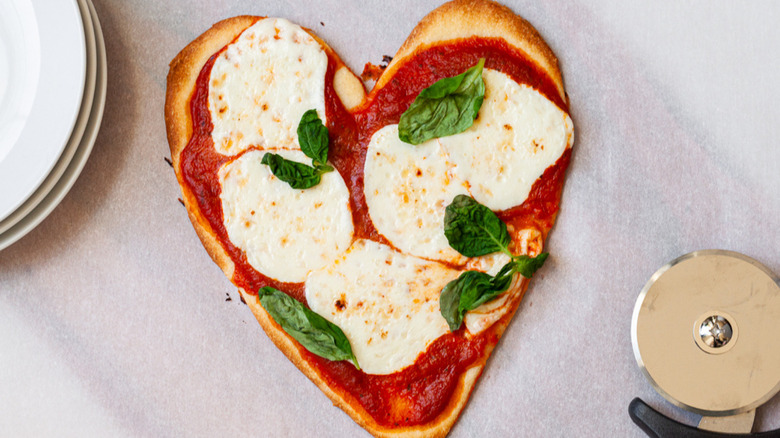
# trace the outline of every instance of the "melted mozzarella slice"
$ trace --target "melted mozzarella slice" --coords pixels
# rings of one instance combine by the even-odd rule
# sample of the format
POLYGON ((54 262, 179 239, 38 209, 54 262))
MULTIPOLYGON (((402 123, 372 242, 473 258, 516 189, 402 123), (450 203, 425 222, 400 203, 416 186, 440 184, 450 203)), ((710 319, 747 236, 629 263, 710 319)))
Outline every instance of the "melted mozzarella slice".
POLYGON ((416 146, 399 141, 397 125, 389 125, 376 132, 372 137, 368 147, 365 164, 364 192, 371 219, 378 231, 383 235, 397 248, 406 253, 421 257, 461 264, 466 259, 451 248, 443 232, 444 211, 456 195, 467 193, 465 186, 451 177, 451 165, 447 160, 446 155, 437 141, 432 140, 416 146))
POLYGON ((357 240, 347 252, 327 268, 311 273, 306 281, 306 298, 310 308, 341 328, 349 339, 354 353, 362 369, 368 374, 389 374, 400 370, 414 363, 415 359, 437 338, 448 332, 447 323, 440 314, 439 301, 440 292, 447 283, 458 276, 460 272, 435 262, 431 262, 397 252, 387 246, 368 240, 357 240))
POLYGON ((328 58, 321 46, 313 37, 300 27, 284 19, 268 18, 259 21, 247 29, 215 60, 210 77, 208 105, 214 127, 212 137, 217 151, 228 155, 237 154, 251 145, 268 148, 273 147, 298 148, 297 127, 303 113, 310 109, 316 109, 321 119, 325 121, 324 89, 328 58))
POLYGON ((503 210, 522 204, 528 196, 533 184, 543 173, 546 168, 556 162, 572 139, 573 125, 568 115, 541 94, 528 86, 519 84, 503 73, 485 68, 483 75, 486 87, 484 100, 477 119, 471 127, 462 133, 438 139, 455 165, 454 174, 460 179, 468 183, 472 197, 492 210, 503 210))
POLYGON ((501 252, 490 254, 479 257, 469 258, 463 270, 475 270, 488 273, 490 275, 495 276, 506 263, 510 261, 510 257, 501 252))
POLYGON ((398 139, 397 125, 389 125, 376 132, 369 142, 365 164, 364 192, 371 219, 378 231, 400 250, 421 257, 458 264, 467 260, 450 247, 443 232, 444 210, 457 194, 469 194, 491 210, 503 210, 522 204, 526 199, 534 183, 548 167, 556 162, 573 139, 573 125, 568 115, 542 95, 528 86, 518 84, 508 76, 498 71, 486 69, 483 74, 486 85, 486 95, 477 120, 466 132, 429 141, 417 146, 406 144, 398 139))
MULTIPOLYGON (((248 151, 235 160, 223 166, 218 172, 222 190, 221 197, 225 228, 231 241, 246 254, 248 262, 257 270, 267 276, 285 282, 302 282, 309 272, 328 265, 350 246, 353 234, 353 225, 349 203, 349 195, 346 185, 337 171, 325 173, 317 186, 304 190, 293 189, 286 183, 274 177, 266 165, 260 163, 266 151, 248 151)), ((300 162, 311 162, 301 151, 274 151, 288 159, 300 162)))

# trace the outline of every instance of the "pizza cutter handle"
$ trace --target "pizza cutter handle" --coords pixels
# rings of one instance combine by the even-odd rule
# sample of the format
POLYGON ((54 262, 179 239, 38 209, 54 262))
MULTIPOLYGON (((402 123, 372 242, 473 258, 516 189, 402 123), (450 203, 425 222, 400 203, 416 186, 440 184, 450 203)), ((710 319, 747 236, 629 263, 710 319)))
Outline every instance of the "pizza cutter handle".
POLYGON ((665 416, 652 408, 639 398, 634 398, 629 405, 629 414, 632 420, 651 438, 741 438, 745 437, 760 438, 780 437, 780 429, 774 431, 770 431, 758 433, 740 434, 730 434, 714 432, 700 429, 678 422, 665 416))

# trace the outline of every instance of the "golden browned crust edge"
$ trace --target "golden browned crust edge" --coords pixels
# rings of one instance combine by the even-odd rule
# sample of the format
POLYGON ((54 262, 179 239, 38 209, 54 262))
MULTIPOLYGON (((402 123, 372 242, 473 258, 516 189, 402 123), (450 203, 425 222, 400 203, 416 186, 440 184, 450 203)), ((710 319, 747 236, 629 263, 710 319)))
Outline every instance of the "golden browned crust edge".
MULTIPOLYGON (((302 356, 299 345, 281 329, 270 317, 261 306, 257 295, 250 294, 239 288, 241 295, 261 326, 278 349, 284 353, 292 363, 318 387, 334 404, 345 412, 357 423, 374 436, 380 438, 411 438, 444 437, 453 426, 465 406, 474 387, 494 346, 490 345, 485 349, 485 354, 460 377, 455 390, 445 409, 432 422, 418 426, 391 428, 379 424, 364 410, 360 404, 349 395, 335 390, 328 385, 319 374, 302 356)), ((495 332, 499 338, 506 328, 517 308, 528 282, 521 282, 521 291, 512 303, 509 312, 494 325, 495 332)))
POLYGON ((453 0, 432 11, 421 20, 408 37, 375 85, 375 89, 380 89, 403 63, 428 47, 449 41, 474 37, 502 38, 512 46, 521 50, 545 72, 554 82, 563 102, 569 103, 564 90, 562 75, 555 55, 534 27, 507 7, 491 0, 453 0))
POLYGON ((168 139, 173 167, 183 195, 182 200, 197 234, 211 258, 223 271, 227 277, 232 279, 235 266, 217 239, 208 222, 199 209, 194 195, 183 182, 180 164, 181 154, 192 136, 192 125, 190 103, 197 79, 203 67, 211 56, 231 41, 244 29, 252 24, 258 18, 246 16, 239 16, 220 21, 188 45, 172 60, 167 80, 165 107, 165 119, 168 139))
MULTIPOLYGON (((471 36, 502 37, 511 45, 524 51, 553 79, 563 100, 567 102, 560 71, 555 56, 533 27, 506 7, 489 0, 454 0, 429 13, 413 30, 375 86, 375 91, 390 80, 400 64, 428 46, 471 36)), ((218 22, 186 47, 171 61, 165 104, 165 120, 173 164, 183 195, 183 200, 196 232, 210 256, 231 280, 235 267, 199 210, 194 196, 183 183, 180 168, 180 156, 192 134, 189 103, 198 75, 208 59, 258 19, 264 17, 238 16, 218 22)), ((445 437, 460 415, 494 347, 490 345, 479 360, 460 378, 456 390, 444 411, 432 422, 414 427, 390 428, 379 425, 351 396, 335 391, 303 357, 299 345, 271 319, 260 304, 257 296, 239 288, 241 295, 267 335, 286 356, 341 409, 375 437, 445 437)), ((518 286, 520 291, 510 304, 510 310, 490 329, 500 338, 517 310, 529 283, 523 280, 518 286)), ((365 91, 350 84, 343 93, 355 93, 350 96, 342 96, 337 83, 337 92, 344 101, 351 99, 364 100, 365 91)), ((335 54, 321 39, 313 35, 331 53, 335 54)), ((341 69, 346 67, 336 55, 341 69)))

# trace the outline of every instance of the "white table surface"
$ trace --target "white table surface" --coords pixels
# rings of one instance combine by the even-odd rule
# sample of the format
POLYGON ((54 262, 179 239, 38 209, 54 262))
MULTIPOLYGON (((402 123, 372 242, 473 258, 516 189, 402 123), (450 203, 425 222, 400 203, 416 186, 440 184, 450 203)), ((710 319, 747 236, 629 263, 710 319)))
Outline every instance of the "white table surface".
MULTIPOLYGON (((222 273, 203 250, 179 201, 180 191, 165 157, 169 155, 162 112, 168 62, 190 41, 219 19, 241 14, 282 16, 316 31, 358 74, 366 62, 380 63, 383 55, 393 55, 415 23, 439 1, 254 1, 94 0, 105 33, 109 68, 107 105, 100 135, 82 175, 60 206, 33 232, 0 253, 0 436, 366 436, 365 432, 337 408, 272 345, 222 273)), ((510 5, 536 27, 560 58, 576 130, 576 142, 558 220, 549 240, 550 259, 536 277, 519 311, 496 350, 451 436, 644 436, 628 417, 627 404, 637 395, 659 410, 690 423, 698 420, 665 402, 642 376, 633 357, 630 338, 631 313, 639 291, 657 268, 686 252, 713 247, 739 251, 780 272, 780 85, 780 26, 780 2, 519 1, 510 5)), ((757 411, 758 430, 780 427, 780 396, 757 411)))

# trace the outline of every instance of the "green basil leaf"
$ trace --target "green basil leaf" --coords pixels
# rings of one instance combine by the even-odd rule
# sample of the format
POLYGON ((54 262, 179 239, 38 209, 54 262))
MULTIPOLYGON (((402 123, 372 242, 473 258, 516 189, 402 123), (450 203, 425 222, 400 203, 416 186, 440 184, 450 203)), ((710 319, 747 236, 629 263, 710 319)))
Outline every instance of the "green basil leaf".
POLYGON ((460 328, 464 316, 467 311, 474 308, 469 305, 474 303, 482 294, 489 293, 492 288, 491 281, 492 277, 485 273, 477 271, 465 271, 456 279, 451 281, 445 286, 440 295, 440 311, 445 320, 446 320, 451 331, 455 331, 460 328))
POLYGON ((315 165, 315 170, 321 174, 322 174, 333 171, 335 169, 331 166, 326 164, 319 164, 319 163, 315 165))
POLYGON ((492 278, 491 283, 495 289, 504 291, 508 288, 511 283, 515 273, 516 273, 515 268, 516 266, 513 260, 503 266, 496 275, 492 278))
POLYGON ((318 314, 312 311, 299 302, 283 292, 271 287, 263 287, 258 292, 258 297, 263 307, 268 313, 281 327, 287 333, 313 354, 334 361, 350 360, 358 370, 359 366, 353 353, 348 339, 341 329, 318 314))
POLYGON ((475 287, 465 288, 461 296, 459 306, 464 312, 472 310, 494 299, 507 290, 511 284, 515 273, 519 273, 527 278, 531 278, 534 272, 542 266, 549 253, 543 253, 534 258, 525 255, 517 256, 501 268, 495 277, 491 277, 487 274, 479 272, 477 273, 487 277, 489 284, 488 286, 483 286, 484 279, 481 275, 478 282, 474 282, 475 287))
POLYGON ((440 310, 442 315, 446 320, 451 331, 459 329, 466 313, 495 298, 507 290, 511 282, 512 274, 511 269, 506 281, 503 277, 500 281, 486 273, 478 271, 465 271, 456 279, 448 283, 442 291, 440 297, 440 310))
POLYGON ((304 113, 298 125, 297 132, 300 146, 303 153, 308 157, 313 159, 313 164, 325 164, 327 161, 329 140, 327 128, 323 124, 317 113, 313 108, 304 113))
POLYGON ((464 313, 475 309, 481 305, 492 300, 508 289, 510 282, 500 282, 496 285, 495 279, 488 274, 477 271, 466 271, 469 272, 476 272, 484 275, 484 280, 475 283, 475 287, 465 288, 460 300, 459 309, 464 313), (483 285, 483 281, 488 283, 483 285))
POLYGON ((478 63, 461 74, 456 76, 442 79, 422 91, 406 111, 401 115, 398 126, 399 139, 404 142, 416 145, 431 139, 456 134, 464 131, 472 125, 483 102, 485 90, 485 86, 482 74, 485 59, 481 58, 478 63))
POLYGON ((511 261, 503 266, 491 281, 491 283, 494 289, 504 291, 510 286, 515 273, 519 273, 528 279, 543 265, 549 254, 547 253, 542 253, 535 257, 530 257, 526 255, 513 256, 511 261))
POLYGON ((324 164, 319 164, 315 167, 289 160, 278 154, 270 153, 266 153, 263 157, 261 163, 269 166, 270 169, 274 176, 287 183, 294 189, 307 189, 320 183, 322 174, 326 173, 334 170, 331 166, 324 164))
POLYGON ((515 273, 519 273, 528 279, 543 265, 549 253, 542 253, 533 258, 525 255, 515 257, 501 268, 494 278, 481 271, 465 271, 456 279, 450 282, 445 286, 440 295, 440 311, 452 332, 460 328, 466 312, 473 310, 483 304, 495 299, 509 288, 515 273))
POLYGON ((519 273, 527 278, 531 278, 534 273, 544 264, 549 255, 548 253, 540 253, 539 255, 533 258, 526 255, 517 256, 513 257, 513 271, 519 273))
POLYGON ((451 247, 467 257, 477 257, 499 251, 504 252, 511 256, 508 250, 510 239, 505 223, 498 218, 493 212, 470 197, 465 195, 459 195, 454 198, 452 203, 445 208, 444 233, 448 240, 451 247))

